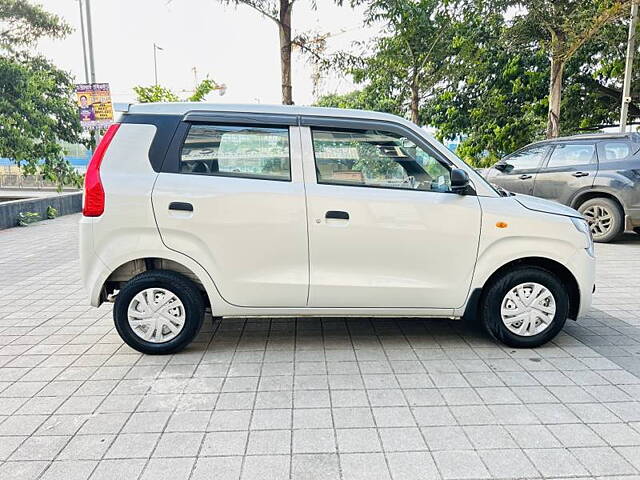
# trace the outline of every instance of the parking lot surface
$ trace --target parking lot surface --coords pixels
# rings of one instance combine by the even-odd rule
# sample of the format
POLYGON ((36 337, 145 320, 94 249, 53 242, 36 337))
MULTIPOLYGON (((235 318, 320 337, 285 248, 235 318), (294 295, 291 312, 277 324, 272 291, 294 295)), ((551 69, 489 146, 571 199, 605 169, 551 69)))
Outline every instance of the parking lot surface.
POLYGON ((478 328, 451 320, 275 319, 207 321, 195 344, 179 355, 143 356, 124 345, 112 326, 111 305, 90 308, 80 284, 77 254, 77 214, 25 228, 0 231, 0 479, 240 479, 376 479, 640 478, 640 236, 629 234, 617 244, 598 245, 597 290, 592 311, 578 322, 570 322, 553 344, 534 350, 514 350, 495 344, 478 328))

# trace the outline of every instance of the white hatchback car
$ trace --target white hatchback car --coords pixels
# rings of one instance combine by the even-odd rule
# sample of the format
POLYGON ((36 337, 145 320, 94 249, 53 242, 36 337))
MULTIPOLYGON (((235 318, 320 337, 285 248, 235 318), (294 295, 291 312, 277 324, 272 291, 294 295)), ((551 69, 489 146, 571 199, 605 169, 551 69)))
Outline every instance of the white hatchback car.
POLYGON ((87 169, 81 234, 81 261, 83 278, 93 306, 113 300, 115 326, 126 343, 140 352, 162 354, 182 350, 199 332, 207 306, 219 317, 309 316, 424 317, 478 318, 495 338, 512 347, 536 347, 552 339, 561 330, 567 318, 575 319, 589 308, 594 287, 594 253, 588 225, 574 209, 535 198, 495 191, 480 175, 417 126, 401 118, 383 113, 303 107, 209 105, 205 104, 169 103, 134 105, 106 132, 87 169))

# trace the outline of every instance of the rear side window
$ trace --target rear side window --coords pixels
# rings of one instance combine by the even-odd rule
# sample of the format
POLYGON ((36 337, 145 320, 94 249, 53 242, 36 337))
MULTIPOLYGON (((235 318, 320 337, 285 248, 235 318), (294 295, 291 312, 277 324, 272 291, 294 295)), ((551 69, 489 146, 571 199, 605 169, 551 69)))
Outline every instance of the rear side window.
POLYGON ((190 128, 181 151, 179 173, 274 180, 290 180, 289 132, 287 127, 268 127, 213 125, 193 124, 190 128))
POLYGON ((626 142, 614 141, 616 142, 603 142, 602 146, 602 150, 604 153, 604 158, 600 160, 609 161, 617 161, 626 159, 631 153, 630 144, 626 142))
POLYGON ((555 146, 548 163, 548 168, 567 166, 582 165, 591 163, 594 158, 595 152, 595 144, 559 144, 555 146))

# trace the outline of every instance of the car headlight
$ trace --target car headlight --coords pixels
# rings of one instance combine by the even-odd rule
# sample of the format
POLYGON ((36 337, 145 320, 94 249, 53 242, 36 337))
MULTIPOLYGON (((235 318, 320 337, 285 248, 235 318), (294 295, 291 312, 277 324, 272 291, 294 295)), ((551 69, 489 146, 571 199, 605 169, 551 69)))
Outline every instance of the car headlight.
POLYGON ((585 234, 588 240, 587 253, 593 257, 595 257, 594 248, 594 244, 592 234, 588 222, 582 218, 570 217, 572 222, 576 228, 576 229, 585 234))

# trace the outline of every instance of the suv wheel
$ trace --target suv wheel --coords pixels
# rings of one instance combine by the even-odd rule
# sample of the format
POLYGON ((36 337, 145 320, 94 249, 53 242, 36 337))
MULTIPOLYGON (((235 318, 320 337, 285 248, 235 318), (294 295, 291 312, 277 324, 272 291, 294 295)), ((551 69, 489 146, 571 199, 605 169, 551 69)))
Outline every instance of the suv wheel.
POLYGON ((508 271, 489 285, 481 301, 480 309, 481 319, 489 333, 498 340, 511 347, 522 348, 532 348, 545 344, 558 334, 566 322, 569 308, 569 299, 561 281, 553 273, 538 267, 520 267, 508 271))
POLYGON ((148 354, 168 354, 177 352, 185 348, 196 336, 202 325, 204 313, 204 307, 201 293, 192 281, 177 273, 165 270, 153 270, 139 274, 128 281, 122 288, 116 297, 113 313, 115 325, 119 334, 128 345, 137 351, 148 354))
POLYGON ((594 241, 604 243, 612 241, 624 231, 624 221, 623 214, 618 206, 615 202, 608 198, 598 197, 586 201, 579 206, 578 210, 585 218, 589 223, 594 241))

